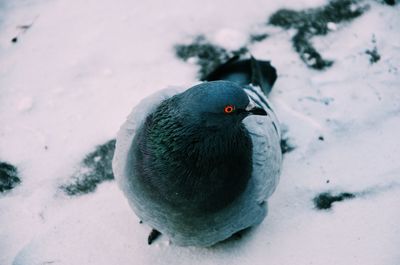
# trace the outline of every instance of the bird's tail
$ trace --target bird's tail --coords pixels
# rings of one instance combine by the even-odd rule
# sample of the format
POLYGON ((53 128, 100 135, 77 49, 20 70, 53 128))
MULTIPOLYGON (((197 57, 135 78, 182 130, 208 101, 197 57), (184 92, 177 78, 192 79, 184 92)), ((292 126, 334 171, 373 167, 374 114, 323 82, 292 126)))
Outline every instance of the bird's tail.
POLYGON ((245 86, 251 84, 260 87, 264 94, 267 96, 270 92, 277 78, 277 72, 275 68, 271 65, 269 61, 264 61, 258 60, 251 56, 249 59, 242 59, 238 56, 234 56, 229 60, 225 63, 219 66, 206 77, 205 80, 208 81, 224 80, 231 81, 237 83, 242 86, 245 86))

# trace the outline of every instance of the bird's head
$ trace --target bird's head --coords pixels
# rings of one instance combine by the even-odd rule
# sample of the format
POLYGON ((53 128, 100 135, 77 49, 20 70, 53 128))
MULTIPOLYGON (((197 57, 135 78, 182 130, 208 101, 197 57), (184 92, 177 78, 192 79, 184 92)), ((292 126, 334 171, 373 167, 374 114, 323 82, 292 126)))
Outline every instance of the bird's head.
POLYGON ((211 82, 206 82, 195 86, 185 91, 181 96, 182 108, 181 110, 183 115, 191 121, 206 127, 218 128, 221 127, 231 127, 239 124, 245 118, 250 115, 267 115, 266 111, 251 101, 245 91, 240 86, 235 83, 227 81, 213 81, 211 82))

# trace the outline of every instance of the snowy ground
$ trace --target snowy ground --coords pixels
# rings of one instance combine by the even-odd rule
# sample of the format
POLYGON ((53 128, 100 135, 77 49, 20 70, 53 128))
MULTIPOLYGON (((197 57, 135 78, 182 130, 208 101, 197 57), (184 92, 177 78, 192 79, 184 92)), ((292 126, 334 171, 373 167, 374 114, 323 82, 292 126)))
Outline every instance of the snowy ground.
POLYGON ((134 1, 0 0, 0 160, 9 162, 18 167, 22 183, 11 191, 0 195, 0 265, 63 264, 174 264, 363 264, 400 265, 400 112, 400 7, 383 5, 375 1, 368 2, 371 9, 352 22, 330 26, 332 33, 313 39, 314 46, 326 57, 335 61, 332 67, 320 72, 308 68, 294 51, 290 42, 293 31, 264 25, 269 16, 280 8, 302 9, 327 4, 322 0, 250 1, 207 0, 199 1, 134 1), (236 49, 245 43, 249 32, 268 32, 270 37, 247 47, 257 59, 271 60, 280 75, 270 97, 282 122, 288 129, 287 138, 297 147, 285 156, 280 185, 270 201, 270 213, 264 222, 239 240, 229 241, 207 249, 175 247, 164 236, 150 247, 145 243, 149 228, 139 223, 114 181, 101 184, 96 192, 76 197, 67 196, 57 188, 76 171, 83 157, 96 146, 113 138, 133 106, 146 95, 169 85, 193 85, 196 81, 197 65, 179 60, 174 54, 173 45, 189 42, 199 34, 228 49, 236 49), (330 210, 317 210, 313 203, 314 196, 327 191, 334 193, 349 192, 356 198, 335 203, 330 210), (381 59, 372 65, 367 51, 376 47, 381 59), (32 24, 27 31, 16 26, 32 24), (10 41, 17 36, 17 43, 10 41))

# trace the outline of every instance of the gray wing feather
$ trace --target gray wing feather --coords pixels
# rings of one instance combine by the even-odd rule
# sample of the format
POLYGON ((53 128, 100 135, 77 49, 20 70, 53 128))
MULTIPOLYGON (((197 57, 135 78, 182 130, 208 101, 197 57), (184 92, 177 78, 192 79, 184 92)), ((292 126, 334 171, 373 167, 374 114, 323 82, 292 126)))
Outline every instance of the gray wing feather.
POLYGON ((256 187, 256 198, 260 203, 268 199, 274 191, 279 181, 280 172, 282 160, 282 155, 280 145, 281 134, 278 120, 268 100, 263 93, 258 87, 250 86, 244 89, 250 98, 267 112, 268 116, 250 116, 244 120, 245 125, 251 135, 253 143, 253 174, 252 176, 257 184, 256 187))

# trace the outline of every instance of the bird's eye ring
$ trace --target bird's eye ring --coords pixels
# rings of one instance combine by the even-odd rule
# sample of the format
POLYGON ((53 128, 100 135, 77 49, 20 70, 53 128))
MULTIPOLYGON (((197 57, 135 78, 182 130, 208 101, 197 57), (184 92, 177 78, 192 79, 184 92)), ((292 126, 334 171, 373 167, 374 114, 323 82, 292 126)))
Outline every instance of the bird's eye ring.
POLYGON ((235 106, 231 105, 227 105, 226 107, 225 105, 224 112, 224 113, 228 114, 232 113, 235 109, 235 106))

